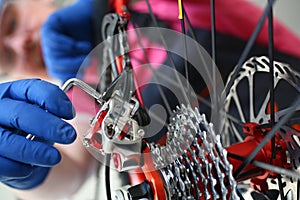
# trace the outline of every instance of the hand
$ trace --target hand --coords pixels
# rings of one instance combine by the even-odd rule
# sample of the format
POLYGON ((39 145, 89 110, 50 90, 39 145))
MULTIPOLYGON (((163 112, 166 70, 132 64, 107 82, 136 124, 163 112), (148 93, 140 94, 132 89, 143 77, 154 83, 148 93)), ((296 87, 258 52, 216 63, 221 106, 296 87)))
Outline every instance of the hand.
POLYGON ((41 34, 41 41, 44 60, 48 71, 51 76, 65 82, 67 79, 76 77, 81 64, 93 48, 92 37, 93 39, 92 30, 92 20, 93 0, 81 0, 73 4, 57 11, 51 15, 42 27, 41 34))
POLYGON ((0 84, 0 111, 1 109, 0 119, 0 181, 9 186, 19 189, 30 189, 42 183, 48 174, 50 168, 60 162, 61 156, 58 150, 51 145, 55 142, 65 144, 72 143, 76 137, 75 131, 71 125, 61 119, 72 119, 74 114, 72 105, 65 93, 56 86, 41 80, 34 79, 30 79, 0 84), (27 134, 31 134, 35 136, 34 140, 26 139, 27 134))

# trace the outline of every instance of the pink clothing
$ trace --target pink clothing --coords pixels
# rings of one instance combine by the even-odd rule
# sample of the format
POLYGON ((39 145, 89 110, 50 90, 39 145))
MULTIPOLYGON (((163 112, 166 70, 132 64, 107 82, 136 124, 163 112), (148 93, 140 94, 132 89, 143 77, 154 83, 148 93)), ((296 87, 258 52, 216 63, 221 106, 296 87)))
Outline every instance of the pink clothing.
MULTIPOLYGON (((245 40, 249 39, 257 23, 262 15, 263 10, 250 2, 243 0, 215 0, 216 24, 216 30, 222 33, 238 37, 239 38, 245 40)), ((274 20, 274 45, 277 50, 289 54, 300 57, 300 39, 277 20, 274 20)), ((184 3, 185 9, 193 26, 207 29, 211 29, 210 12, 210 0, 185 0, 184 3)), ((159 19, 167 21, 174 30, 180 31, 180 23, 177 17, 178 15, 178 9, 177 0, 149 0, 154 13, 159 19)), ((257 42, 266 46, 268 42, 268 25, 266 21, 257 39, 257 42)), ((132 9, 139 12, 148 13, 148 7, 144 1, 139 1, 132 9)))
MULTIPOLYGON (((243 40, 248 40, 252 33, 263 12, 262 9, 247 1, 243 0, 216 0, 215 4, 216 18, 216 30, 221 33, 237 37, 243 40)), ((153 77, 150 69, 142 65, 150 62, 153 69, 156 69, 166 60, 167 56, 161 45, 150 40, 146 37, 138 38, 134 31, 128 33, 129 46, 131 50, 130 53, 131 61, 135 71, 138 69, 138 74, 134 74, 136 79, 139 83, 145 83, 153 77), (146 58, 142 49, 139 43, 141 41, 145 47, 150 46, 151 48, 143 49, 146 51, 148 58, 146 58)), ((300 39, 293 33, 278 21, 279 20, 274 19, 274 42, 275 49, 284 53, 300 57, 300 39)), ((184 3, 185 9, 193 26, 197 28, 210 30, 211 26, 210 15, 210 0, 185 0, 184 3)), ((178 9, 177 0, 149 0, 153 11, 157 18, 167 22, 172 29, 181 32, 180 22, 178 18, 178 9)), ((258 37, 256 42, 263 45, 267 45, 268 41, 268 25, 266 21, 258 37)), ((97 74, 95 68, 88 68, 84 80, 90 80, 87 82, 94 83, 98 80, 97 74)), ((144 1, 139 1, 130 9, 142 13, 149 13, 147 5, 144 1)), ((130 24, 128 29, 133 31, 133 26, 130 24)), ((94 62, 94 67, 97 65, 94 62)), ((90 110, 85 108, 85 111, 90 110)))

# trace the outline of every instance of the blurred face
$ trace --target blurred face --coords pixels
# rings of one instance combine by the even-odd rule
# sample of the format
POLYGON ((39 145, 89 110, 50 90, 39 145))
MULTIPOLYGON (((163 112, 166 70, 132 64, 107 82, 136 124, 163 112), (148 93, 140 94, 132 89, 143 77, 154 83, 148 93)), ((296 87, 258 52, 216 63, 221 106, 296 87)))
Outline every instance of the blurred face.
POLYGON ((26 75, 37 76, 46 72, 42 56, 40 42, 40 28, 47 18, 55 9, 54 5, 47 0, 21 0, 17 1, 12 1, 4 5, 1 12, 0 23, 0 65, 4 73, 15 76, 26 75))

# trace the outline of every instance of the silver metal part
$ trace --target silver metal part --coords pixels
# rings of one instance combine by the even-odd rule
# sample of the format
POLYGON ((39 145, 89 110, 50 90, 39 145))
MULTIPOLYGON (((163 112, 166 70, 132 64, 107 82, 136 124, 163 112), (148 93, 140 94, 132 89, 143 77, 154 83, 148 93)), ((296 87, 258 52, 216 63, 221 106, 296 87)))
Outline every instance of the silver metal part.
MULTIPOLYGON (((108 153, 116 156, 118 158, 113 161, 117 166, 118 170, 123 171, 130 170, 128 169, 139 167, 141 150, 141 143, 144 132, 139 126, 137 122, 133 117, 139 108, 139 101, 133 97, 125 100, 122 94, 131 92, 129 91, 119 91, 117 87, 112 87, 102 95, 86 83, 76 78, 69 79, 62 87, 62 90, 66 92, 74 86, 77 86, 97 100, 97 102, 102 106, 100 110, 91 122, 91 127, 93 128, 100 121, 98 121, 103 111, 107 112, 101 124, 97 133, 91 132, 95 130, 91 129, 84 137, 83 142, 86 147, 91 148, 94 156, 99 160, 103 161, 104 155, 108 153), (93 144, 92 138, 94 134, 100 134, 101 140, 96 148, 93 144), (103 98, 105 97, 106 101, 103 98)), ((122 82, 118 82, 114 84, 122 84, 122 82)))
MULTIPOLYGON (((247 122, 255 122, 259 124, 265 124, 269 122, 270 116, 270 112, 267 112, 269 104, 270 92, 267 93, 258 110, 254 109, 259 106, 255 104, 255 87, 264 87, 255 82, 255 75, 270 73, 269 60, 265 55, 260 57, 253 57, 246 61, 234 82, 229 93, 226 98, 225 107, 225 111, 229 111, 231 104, 235 105, 239 114, 239 118, 242 123, 247 122), (243 80, 247 80, 249 87, 248 95, 249 99, 249 105, 250 107, 248 113, 243 109, 241 97, 238 88, 243 80)), ((300 74, 289 66, 288 64, 274 61, 274 89, 278 94, 276 95, 287 94, 282 92, 293 92, 292 90, 288 91, 282 91, 283 89, 288 90, 284 88, 278 91, 279 84, 284 82, 292 86, 288 89, 294 88, 294 92, 299 95, 300 91, 300 74)), ((286 126, 281 128, 279 132, 286 142, 295 170, 300 166, 299 155, 300 157, 300 144, 299 140, 300 132, 292 128, 286 126)), ((289 111, 288 106, 284 106, 278 105, 278 109, 275 113, 275 120, 277 121, 289 111)), ((229 126, 236 136, 241 137, 234 123, 228 120, 225 132, 229 132, 229 126)), ((279 98, 292 103, 293 99, 285 99, 286 96, 280 96, 274 101, 280 105, 279 98)), ((300 123, 299 118, 295 123, 300 123)))
MULTIPOLYGON (((249 59, 243 64, 226 97, 225 106, 225 112, 232 114, 230 110, 235 109, 237 115, 235 115, 235 121, 228 118, 225 124, 224 133, 222 136, 222 143, 226 145, 230 145, 230 141, 224 141, 223 138, 231 138, 226 134, 233 133, 235 137, 242 141, 243 137, 238 126, 247 122, 255 122, 259 124, 265 124, 269 123, 270 117, 270 92, 271 88, 269 83, 271 79, 270 70, 270 62, 268 57, 262 56, 260 57, 253 57, 249 59)), ((299 96, 300 90, 300 74, 289 65, 285 63, 274 61, 274 72, 273 77, 274 83, 275 105, 275 123, 290 111, 289 108, 293 102, 293 100, 299 96)), ((287 153, 294 170, 299 170, 300 162, 300 134, 299 129, 294 129, 292 125, 300 124, 299 116, 289 120, 285 126, 281 127, 279 131, 278 131, 283 140, 286 141, 288 151, 287 153)), ((287 185, 282 189, 290 195, 297 190, 290 191, 289 189, 299 187, 296 180, 293 182, 288 179, 286 179, 284 184, 287 185)), ((231 77, 237 69, 235 69, 229 77, 227 84, 230 82, 231 77)), ((300 108, 295 112, 299 112, 300 108)), ((298 197, 294 196, 295 200, 298 197)))
MULTIPOLYGON (((236 119, 242 124, 246 122, 255 122, 259 124, 265 124, 269 122, 270 116, 270 112, 267 112, 269 104, 270 94, 270 88, 268 87, 268 92, 260 88, 268 86, 266 81, 270 72, 269 59, 264 56, 259 57, 252 57, 244 63, 232 85, 230 90, 226 97, 225 104, 225 112, 229 112, 231 106, 234 106, 238 115, 236 119), (258 90, 263 99, 259 100, 255 95, 258 90), (260 75, 262 75, 260 82, 256 81, 256 78, 260 75), (241 84, 245 84, 242 90, 238 90, 241 84), (259 105, 258 102, 262 102, 259 105)), ((278 98, 282 99, 286 98, 286 92, 293 93, 292 88, 294 88, 295 92, 300 93, 300 74, 289 66, 288 64, 274 61, 274 92, 278 95, 285 95, 278 98), (280 84, 285 83, 291 87, 287 89, 278 88, 280 84), (291 90, 289 91, 282 91, 284 90, 291 90)), ((236 123, 228 119, 224 131, 225 133, 232 132, 240 141, 244 141, 237 127, 236 123)), ((275 120, 277 121, 288 112, 288 106, 283 107, 279 107, 275 114, 275 120)), ((292 99, 286 99, 286 102, 292 102, 292 99)), ((228 80, 230 80, 233 73, 229 76, 228 80)), ((229 145, 228 141, 225 145, 229 145)))
POLYGON ((205 116, 200 114, 198 110, 183 106, 178 107, 170 124, 167 142, 165 146, 160 146, 153 144, 149 144, 155 165, 161 172, 162 176, 165 180, 167 192, 169 199, 199 199, 204 197, 204 199, 227 199, 230 193, 230 199, 239 199, 236 190, 236 182, 232 175, 232 167, 228 161, 226 155, 226 151, 222 146, 219 135, 214 134, 213 125, 207 122, 205 116))
POLYGON ((119 96, 118 91, 115 91, 107 102, 102 105, 101 109, 91 123, 92 128, 98 122, 100 116, 103 111, 107 112, 101 124, 100 129, 95 132, 88 132, 84 137, 85 145, 92 148, 97 148, 93 146, 92 138, 94 134, 100 134, 101 138, 102 145, 101 149, 98 149, 99 153, 104 155, 106 153, 117 155, 119 163, 117 168, 121 171, 125 171, 134 168, 139 167, 141 154, 141 148, 143 135, 144 131, 140 129, 140 128, 136 120, 133 119, 133 115, 135 114, 139 107, 138 101, 133 97, 130 102, 125 101, 119 96))
POLYGON ((124 186, 114 191, 116 192, 114 192, 115 194, 113 199, 116 200, 132 200, 129 198, 128 189, 129 188, 132 186, 127 185, 125 186, 124 186))
POLYGON ((67 80, 61 88, 64 92, 66 92, 70 90, 72 86, 77 86, 87 93, 88 94, 94 98, 100 103, 102 104, 103 102, 102 98, 101 100, 102 95, 99 93, 93 88, 83 81, 79 79, 75 78, 70 78, 72 79, 67 80))
POLYGON ((287 144, 287 147, 293 168, 297 170, 299 169, 300 163, 300 133, 299 131, 287 126, 283 126, 281 129, 280 134, 283 139, 287 144))

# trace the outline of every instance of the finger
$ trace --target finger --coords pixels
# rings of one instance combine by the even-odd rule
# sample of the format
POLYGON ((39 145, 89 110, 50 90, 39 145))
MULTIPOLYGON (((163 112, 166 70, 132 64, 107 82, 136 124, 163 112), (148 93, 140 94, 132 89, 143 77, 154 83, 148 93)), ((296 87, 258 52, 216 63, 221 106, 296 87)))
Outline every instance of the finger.
POLYGON ((27 80, 20 80, 18 81, 5 83, 0 86, 0 96, 8 97, 13 99, 30 102, 30 103, 35 104, 46 110, 51 113, 59 117, 67 119, 72 119, 75 114, 72 104, 64 92, 57 86, 47 82, 41 80, 35 79, 29 79, 27 80))
POLYGON ((32 140, 29 140, 22 136, 15 134, 11 131, 0 128, 0 155, 5 158, 20 162, 40 166, 49 167, 57 164, 61 160, 61 156, 57 149, 50 145, 40 142, 32 140))
POLYGON ((42 40, 43 47, 49 45, 50 49, 53 48, 58 52, 63 52, 58 50, 62 48, 66 48, 62 50, 72 53, 71 52, 75 52, 81 54, 88 54, 91 50, 93 46, 91 40, 92 32, 90 28, 92 26, 91 22, 91 18, 92 4, 84 2, 79 2, 70 6, 63 8, 49 16, 47 20, 43 25, 41 30, 42 40), (78 13, 80 13, 81 18, 78 18, 78 13), (75 37, 77 39, 71 39, 75 37))
POLYGON ((20 179, 18 178, 24 178, 28 176, 32 173, 32 169, 31 165, 26 164, 11 160, 0 156, 0 167, 1 165, 0 172, 0 180, 1 182, 14 178, 20 179))
POLYGON ((50 27, 46 26, 43 26, 42 29, 41 33, 43 37, 42 38, 42 42, 43 50, 45 55, 60 56, 65 55, 72 57, 76 55, 80 55, 84 54, 86 55, 91 51, 93 47, 91 43, 86 41, 80 41, 73 39, 73 38, 63 34, 64 33, 57 32, 50 27))
POLYGON ((26 103, 26 102, 9 99, 8 98, 0 100, 0 110, 3 112, 0 116, 0 125, 11 128, 20 130, 26 133, 29 133, 45 140, 65 144, 72 143, 76 137, 76 133, 74 129, 71 125, 54 115, 50 113, 46 112, 38 106, 26 103))

